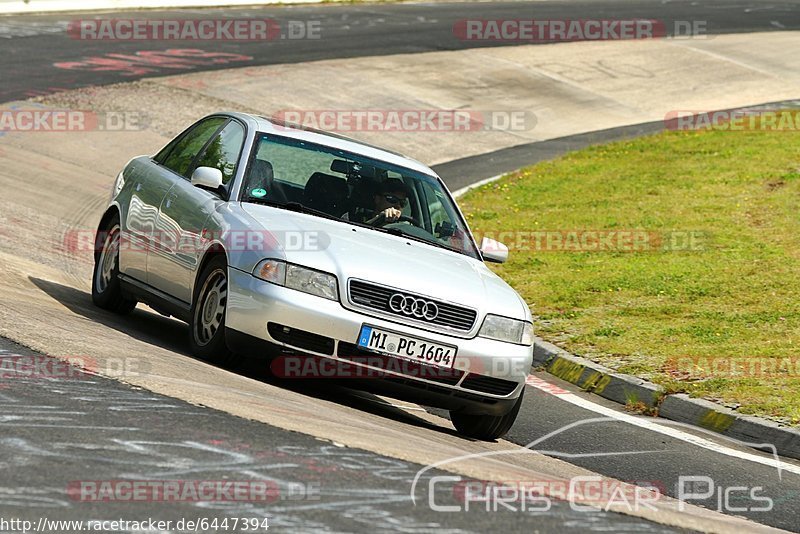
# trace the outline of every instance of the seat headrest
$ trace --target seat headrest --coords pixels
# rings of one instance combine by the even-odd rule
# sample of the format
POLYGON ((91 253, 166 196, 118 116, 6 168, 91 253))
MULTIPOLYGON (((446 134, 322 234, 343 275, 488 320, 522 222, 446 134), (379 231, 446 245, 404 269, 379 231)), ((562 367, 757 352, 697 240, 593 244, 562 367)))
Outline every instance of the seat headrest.
POLYGON ((345 179, 319 172, 315 172, 309 179, 305 187, 304 197, 306 205, 312 208, 317 209, 336 216, 341 216, 347 209, 348 186, 345 179))
POLYGON ((251 177, 260 179, 261 180, 272 180, 274 176, 274 170, 272 164, 268 161, 256 159, 253 162, 250 173, 251 173, 251 177))

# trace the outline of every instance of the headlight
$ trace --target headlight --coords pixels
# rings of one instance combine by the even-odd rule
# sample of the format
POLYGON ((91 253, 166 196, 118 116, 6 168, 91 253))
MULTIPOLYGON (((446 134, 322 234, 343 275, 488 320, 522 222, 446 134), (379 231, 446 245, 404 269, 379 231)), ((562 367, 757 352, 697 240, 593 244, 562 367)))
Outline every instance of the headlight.
POLYGON ((490 314, 486 316, 478 335, 486 338, 528 346, 532 344, 533 340, 533 328, 531 323, 490 314))
POLYGON ((266 259, 260 262, 254 270, 253 275, 263 280, 310 294, 332 300, 338 300, 338 289, 336 277, 330 274, 287 263, 279 260, 266 259))
POLYGON ((286 287, 333 300, 338 300, 337 282, 335 276, 295 265, 288 264, 286 274, 286 287))

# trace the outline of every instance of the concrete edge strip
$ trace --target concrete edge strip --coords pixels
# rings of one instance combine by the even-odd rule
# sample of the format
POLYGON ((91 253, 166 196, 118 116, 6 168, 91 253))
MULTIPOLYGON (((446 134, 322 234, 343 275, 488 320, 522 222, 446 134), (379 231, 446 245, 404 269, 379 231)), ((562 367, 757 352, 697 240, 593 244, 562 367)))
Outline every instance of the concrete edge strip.
POLYGON ((800 431, 763 418, 743 415, 711 401, 692 398, 685 394, 666 394, 662 387, 634 376, 617 373, 606 367, 570 353, 546 341, 536 338, 534 346, 534 368, 542 368, 552 375, 579 387, 583 390, 623 405, 644 408, 663 418, 700 427, 746 443, 763 443, 765 451, 770 452, 768 445, 773 445, 779 455, 800 460, 800 431))

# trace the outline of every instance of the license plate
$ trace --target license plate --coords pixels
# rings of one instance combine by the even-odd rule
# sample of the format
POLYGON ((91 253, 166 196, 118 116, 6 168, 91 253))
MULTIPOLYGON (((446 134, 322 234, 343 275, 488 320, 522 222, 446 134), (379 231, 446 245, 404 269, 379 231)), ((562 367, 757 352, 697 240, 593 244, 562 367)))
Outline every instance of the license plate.
POLYGON ((457 347, 435 343, 422 339, 364 325, 361 330, 358 341, 358 346, 370 350, 443 368, 453 368, 457 351, 457 347))

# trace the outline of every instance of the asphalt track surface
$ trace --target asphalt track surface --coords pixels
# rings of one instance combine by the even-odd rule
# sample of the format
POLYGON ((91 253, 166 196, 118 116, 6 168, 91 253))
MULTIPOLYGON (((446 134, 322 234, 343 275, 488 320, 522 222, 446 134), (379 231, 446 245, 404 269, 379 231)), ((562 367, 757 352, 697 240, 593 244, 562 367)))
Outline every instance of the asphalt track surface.
POLYGON ((65 31, 70 21, 87 18, 134 18, 129 12, 96 14, 21 16, 0 18, 1 73, 0 102, 64 89, 129 81, 138 78, 172 74, 185 70, 143 63, 141 53, 177 48, 195 48, 252 57, 242 61, 191 66, 191 70, 207 70, 254 65, 286 64, 319 60, 461 49, 477 47, 518 45, 518 42, 461 40, 452 31, 457 21, 470 18, 515 19, 533 18, 542 19, 627 19, 642 18, 663 21, 665 29, 671 35, 675 20, 704 22, 708 34, 800 29, 800 3, 784 1, 764 2, 728 0, 666 2, 647 0, 555 0, 544 2, 439 3, 337 5, 137 12, 135 18, 181 19, 236 18, 270 18, 278 22, 284 38, 266 42, 199 42, 189 47, 175 41, 130 41, 84 40, 70 37, 65 31), (289 21, 319 22, 319 39, 289 39, 289 21), (119 64, 87 62, 90 58, 117 59, 119 64), (53 64, 74 64, 69 68, 54 68, 53 64), (124 68, 125 61, 141 69, 124 68))
MULTIPOLYGON (((205 71, 257 65, 285 64, 330 59, 425 52, 496 46, 516 46, 521 42, 459 39, 453 29, 459 20, 470 19, 645 19, 658 20, 669 35, 674 36, 675 21, 695 21, 702 24, 706 35, 800 29, 800 1, 750 2, 727 0, 703 2, 687 1, 556 0, 544 2, 413 3, 415 4, 284 6, 244 9, 217 9, 98 13, 33 15, 0 17, 0 103, 72 89, 196 71, 205 71), (203 19, 252 17, 275 20, 281 29, 281 38, 265 41, 207 41, 193 42, 124 40, 120 41, 81 39, 68 30, 71 22, 89 18, 116 19, 203 19), (165 51, 190 48, 204 54, 226 54, 218 57, 195 57, 182 61, 169 61, 165 51), (290 38, 290 28, 306 28, 320 38, 290 38)), ((598 142, 658 131, 661 125, 655 123, 512 147, 495 153, 456 160, 434 167, 453 191, 478 180, 510 171, 548 157, 598 142)))
MULTIPOLYGON (((429 504, 464 507, 457 482, 434 478, 450 474, 435 470, 427 471, 416 485, 416 506, 411 499, 414 477, 423 466, 332 443, 165 397, 80 371, 45 374, 36 370, 56 361, 4 340, 0 340, 0 364, 4 369, 0 392, 3 461, 0 470, 0 517, 14 517, 38 525, 43 518, 48 526, 43 532, 71 532, 79 529, 48 521, 172 520, 172 532, 194 528, 176 528, 180 520, 256 521, 256 532, 265 532, 262 521, 266 518, 273 531, 310 532, 461 532, 518 531, 536 526, 541 532, 677 532, 669 528, 617 513, 575 511, 564 501, 537 502, 524 512, 475 505, 459 513, 439 513, 429 504), (114 490, 121 500, 132 495, 123 483, 184 482, 179 490, 185 501, 165 502, 158 490, 130 501, 103 501, 114 490), (205 501, 201 507, 191 501, 192 489, 219 482, 238 484, 246 496, 225 502, 225 488, 219 490, 219 501, 205 501), (98 481, 115 481, 113 486, 91 486, 98 481)), ((324 395, 363 409, 383 409, 352 392, 334 387, 309 389, 309 394, 324 395)), ((383 408, 386 417, 409 417, 402 412, 383 408)), ((103 532, 130 532, 136 529, 112 528, 103 532)), ((225 532, 222 528, 199 529, 203 532, 225 532)))
MULTIPOLYGON (((0 17, 0 103, 66 90, 197 71, 206 71, 257 65, 288 64, 318 60, 515 45, 521 42, 470 40, 459 39, 453 27, 462 19, 581 19, 649 19, 660 21, 668 34, 674 35, 675 20, 701 22, 709 39, 718 34, 800 29, 800 1, 742 2, 731 0, 701 2, 689 1, 555 0, 544 2, 435 3, 292 6, 164 11, 121 12, 33 15, 0 17), (229 41, 203 42, 146 41, 139 40, 121 41, 81 39, 67 31, 71 22, 91 18, 210 19, 217 18, 268 18, 277 21, 283 36, 266 42, 229 41), (226 54, 218 57, 194 57, 177 62, 162 54, 175 49, 194 49, 199 54, 226 54), (307 27, 316 24, 318 38, 289 39, 290 28, 307 27)), ((451 161, 434 167, 453 191, 478 180, 512 170, 559 153, 606 140, 659 130, 658 123, 519 146, 491 154, 451 161), (532 158, 531 151, 542 155, 532 158)))
MULTIPOLYGON (((183 507, 127 504, 112 507, 64 499, 64 485, 85 476, 85 464, 65 460, 91 456, 94 479, 174 477, 208 480, 226 478, 230 462, 242 461, 249 469, 273 469, 264 459, 288 453, 291 469, 273 477, 284 485, 278 505, 270 508, 271 525, 344 531, 365 530, 376 523, 386 528, 415 525, 424 530, 443 526, 477 531, 530 529, 530 519, 517 514, 448 514, 446 521, 426 507, 409 507, 407 479, 420 467, 347 448, 344 455, 328 454, 336 445, 169 399, 97 377, 38 381, 4 375, 0 391, 3 450, 0 509, 38 518, 44 509, 58 509, 57 519, 139 515, 188 517, 183 507), (289 482, 319 484, 320 500, 289 499, 289 482), (208 460, 208 447, 217 447, 218 460, 208 460), (364 506, 362 515, 349 513, 355 502, 364 506), (347 454, 364 455, 355 462, 347 454)), ((136 17, 174 18, 228 16, 321 21, 324 39, 257 43, 201 43, 204 50, 252 57, 234 64, 196 64, 191 71, 359 56, 421 52, 503 44, 461 41, 453 37, 453 22, 465 18, 636 18, 707 20, 711 34, 800 28, 800 4, 792 2, 553 2, 531 4, 513 3, 316 6, 136 13, 136 17)), ((713 451, 623 422, 599 422, 562 429, 598 416, 590 404, 612 406, 585 394, 586 407, 560 401, 559 396, 528 386, 525 404, 507 439, 524 446, 556 430, 545 448, 551 454, 615 479, 656 484, 674 497, 678 476, 712 476, 717 490, 703 505, 717 510, 717 491, 736 486, 757 487, 774 502, 771 512, 733 511, 764 524, 800 532, 800 476, 713 451)), ((0 18, 1 101, 7 101, 67 89, 186 72, 152 65, 133 73, 142 52, 176 48, 176 43, 80 41, 63 34, 68 21, 89 15, 59 15, 0 18), (130 65, 125 69, 98 70, 98 63, 86 60, 110 55, 130 65), (56 68, 54 63, 73 63, 73 68, 56 68)), ((440 165, 438 172, 462 177, 451 189, 511 168, 595 142, 652 131, 657 125, 642 126, 545 142, 509 154, 503 152, 440 165)), ((616 514, 574 517, 563 502, 544 514, 536 514, 536 526, 544 532, 593 529, 652 532, 661 527, 616 514)), ((362 410, 383 410, 357 394, 335 387, 327 392, 307 391, 309 395, 325 395, 362 410)), ((222 505, 209 510, 209 516, 266 513, 256 506, 241 510, 222 505)), ((32 354, 22 348, 3 341, 6 354, 32 354)), ((742 509, 754 504, 746 499, 733 503, 742 509)), ((406 417, 385 408, 386 418, 406 417)))

